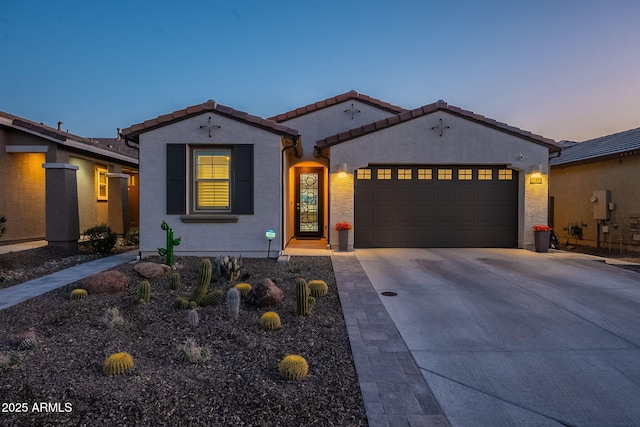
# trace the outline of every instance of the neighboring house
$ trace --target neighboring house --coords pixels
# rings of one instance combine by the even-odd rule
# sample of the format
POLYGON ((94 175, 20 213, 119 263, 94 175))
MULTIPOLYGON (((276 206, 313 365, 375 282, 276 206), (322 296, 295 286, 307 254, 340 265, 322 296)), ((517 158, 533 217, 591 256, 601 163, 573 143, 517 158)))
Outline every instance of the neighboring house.
POLYGON ((136 149, 125 146, 124 141, 116 138, 102 139, 89 139, 70 134, 60 129, 61 122, 57 129, 0 111, 0 214, 7 218, 7 231, 0 244, 23 241, 46 239, 49 245, 76 248, 81 232, 97 224, 106 223, 119 234, 124 234, 132 226, 137 226, 137 190, 128 186, 137 186, 138 161, 136 149))
POLYGON ((550 205, 552 210, 553 225, 560 238, 561 243, 581 244, 618 250, 640 251, 640 190, 637 185, 640 181, 640 128, 630 130, 577 143, 565 143, 560 156, 551 159, 550 205))
POLYGON ((339 243, 334 225, 345 220, 353 224, 349 247, 533 247, 532 225, 547 222, 549 153, 560 151, 556 142, 447 104, 441 101, 410 111, 352 91, 265 120, 210 101, 123 129, 122 137, 140 146, 141 230, 140 251, 149 256, 166 243, 161 223, 165 219, 183 240, 174 250, 182 254, 238 254, 266 257, 268 245, 264 232, 270 228, 277 233, 270 249, 278 251, 296 239, 326 239, 333 248, 339 243))

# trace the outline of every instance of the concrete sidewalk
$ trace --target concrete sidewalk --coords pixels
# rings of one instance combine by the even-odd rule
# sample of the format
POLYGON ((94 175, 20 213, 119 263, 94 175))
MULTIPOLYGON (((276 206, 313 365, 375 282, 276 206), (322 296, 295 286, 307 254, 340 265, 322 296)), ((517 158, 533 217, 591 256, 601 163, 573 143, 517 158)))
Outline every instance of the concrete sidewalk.
POLYGON ((59 271, 55 273, 4 289, 0 290, 0 310, 7 308, 55 289, 82 279, 96 273, 107 270, 121 264, 135 260, 139 251, 135 250, 85 263, 59 271))

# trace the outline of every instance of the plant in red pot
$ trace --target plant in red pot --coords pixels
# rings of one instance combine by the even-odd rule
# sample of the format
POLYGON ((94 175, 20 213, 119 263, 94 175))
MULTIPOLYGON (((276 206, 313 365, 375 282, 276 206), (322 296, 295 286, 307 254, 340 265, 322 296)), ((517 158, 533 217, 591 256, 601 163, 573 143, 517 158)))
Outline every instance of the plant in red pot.
POLYGON ((352 225, 348 222, 344 221, 342 222, 338 222, 335 226, 335 230, 339 231, 338 232, 339 238, 339 251, 348 251, 348 240, 349 232, 352 228, 352 225))
POLYGON ((534 231, 534 243, 536 252, 548 252, 550 244, 550 234, 552 229, 550 226, 542 224, 537 224, 532 226, 532 230, 534 231))

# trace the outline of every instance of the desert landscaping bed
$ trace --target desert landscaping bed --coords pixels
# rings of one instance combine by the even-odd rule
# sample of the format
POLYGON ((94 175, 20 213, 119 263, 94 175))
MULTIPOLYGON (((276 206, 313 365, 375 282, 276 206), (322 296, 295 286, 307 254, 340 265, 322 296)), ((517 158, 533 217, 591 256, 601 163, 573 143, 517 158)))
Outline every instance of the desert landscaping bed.
MULTIPOLYGON (((196 282, 201 259, 196 257, 178 257, 177 261, 182 284, 179 290, 171 290, 168 277, 149 279, 153 295, 148 303, 138 303, 141 278, 128 263, 115 268, 131 278, 132 283, 125 293, 90 295, 85 299, 72 300, 69 293, 83 283, 69 285, 0 312, 3 333, 0 339, 0 392, 3 425, 70 425, 107 426, 117 425, 322 426, 366 426, 367 422, 331 264, 329 257, 293 257, 289 263, 279 263, 272 259, 244 259, 240 280, 211 283, 210 289, 220 288, 226 291, 239 281, 254 284, 268 277, 283 291, 284 300, 276 307, 258 307, 242 303, 237 321, 228 316, 225 304, 198 308, 199 324, 193 327, 188 321, 188 311, 174 308, 176 297, 190 297, 196 282), (329 285, 328 296, 318 297, 311 316, 296 316, 295 280, 299 277, 323 280, 329 285), (288 354, 302 355, 309 363, 309 374, 304 380, 288 381, 280 378, 278 364, 288 354), (106 357, 117 352, 129 352, 133 357, 135 366, 127 375, 103 376, 102 368, 106 357), (277 311, 283 324, 280 329, 266 332, 261 329, 259 319, 265 311, 277 311), (189 362, 180 351, 188 339, 206 350, 200 363, 189 362), (108 324, 106 312, 116 307, 124 320, 123 324, 108 324)), ((156 257, 149 260, 161 263, 163 258, 156 257)))

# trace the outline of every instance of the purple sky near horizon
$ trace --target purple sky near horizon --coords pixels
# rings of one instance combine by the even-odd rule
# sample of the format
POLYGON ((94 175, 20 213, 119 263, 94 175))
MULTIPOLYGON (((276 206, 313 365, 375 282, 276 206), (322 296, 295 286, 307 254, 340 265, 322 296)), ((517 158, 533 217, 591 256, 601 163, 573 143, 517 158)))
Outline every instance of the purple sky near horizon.
POLYGON ((101 2, 89 0, 3 2, 0 8, 0 110, 55 127, 60 119, 65 130, 84 137, 116 137, 116 130, 211 99, 225 105, 265 118, 352 90, 410 109, 443 99, 451 104, 556 140, 583 140, 640 127, 640 2, 633 0, 543 0, 532 2, 502 0, 433 2, 429 0, 276 1, 187 0, 183 2, 140 0, 101 2))

